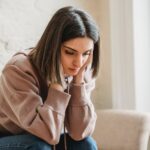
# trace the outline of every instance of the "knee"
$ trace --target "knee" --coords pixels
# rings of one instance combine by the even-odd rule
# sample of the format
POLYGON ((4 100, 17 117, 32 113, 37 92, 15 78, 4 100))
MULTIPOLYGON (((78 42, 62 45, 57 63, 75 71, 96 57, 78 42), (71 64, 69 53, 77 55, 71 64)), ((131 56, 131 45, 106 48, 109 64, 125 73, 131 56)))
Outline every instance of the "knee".
POLYGON ((97 145, 95 141, 92 137, 88 136, 90 137, 87 137, 84 139, 80 141, 76 141, 72 140, 70 142, 70 147, 71 147, 75 148, 73 150, 75 149, 76 150, 76 149, 81 150, 98 150, 97 145))
POLYGON ((35 142, 30 145, 30 149, 28 150, 52 150, 51 145, 50 145, 47 143, 41 140, 40 140, 36 142, 35 142))
POLYGON ((97 150, 97 145, 94 139, 90 136, 88 137, 87 137, 82 141, 83 143, 83 145, 86 145, 84 146, 88 148, 88 150, 97 150))

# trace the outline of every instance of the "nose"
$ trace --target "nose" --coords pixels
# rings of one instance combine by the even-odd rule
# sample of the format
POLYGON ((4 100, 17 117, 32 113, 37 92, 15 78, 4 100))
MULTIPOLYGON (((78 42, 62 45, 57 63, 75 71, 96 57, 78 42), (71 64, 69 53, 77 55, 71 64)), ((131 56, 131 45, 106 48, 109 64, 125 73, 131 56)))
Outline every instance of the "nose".
POLYGON ((74 60, 73 65, 78 68, 80 68, 82 66, 83 62, 83 56, 81 55, 79 55, 75 57, 74 60))

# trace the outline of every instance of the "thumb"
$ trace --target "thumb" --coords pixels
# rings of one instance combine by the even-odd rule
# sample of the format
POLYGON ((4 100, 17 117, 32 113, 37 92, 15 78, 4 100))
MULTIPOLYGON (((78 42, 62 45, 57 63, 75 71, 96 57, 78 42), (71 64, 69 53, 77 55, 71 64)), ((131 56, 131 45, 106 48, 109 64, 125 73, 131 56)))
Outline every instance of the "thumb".
POLYGON ((93 54, 90 54, 88 58, 85 63, 80 70, 82 71, 87 69, 85 68, 89 67, 87 66, 91 64, 93 58, 93 54))

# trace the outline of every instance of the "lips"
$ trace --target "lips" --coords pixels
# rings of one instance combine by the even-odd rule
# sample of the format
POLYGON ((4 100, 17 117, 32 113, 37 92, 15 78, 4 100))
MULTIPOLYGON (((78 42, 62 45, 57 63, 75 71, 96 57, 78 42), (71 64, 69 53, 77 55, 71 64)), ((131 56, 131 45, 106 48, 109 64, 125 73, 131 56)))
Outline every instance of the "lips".
POLYGON ((69 68, 69 70, 76 72, 80 71, 78 70, 80 69, 73 68, 69 68))

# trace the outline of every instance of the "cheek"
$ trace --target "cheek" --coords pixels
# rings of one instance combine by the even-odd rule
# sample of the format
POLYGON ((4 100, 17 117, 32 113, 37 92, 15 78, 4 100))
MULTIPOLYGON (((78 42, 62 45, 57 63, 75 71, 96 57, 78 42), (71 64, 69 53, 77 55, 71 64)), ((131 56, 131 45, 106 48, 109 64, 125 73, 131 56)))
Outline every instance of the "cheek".
POLYGON ((64 56, 63 58, 62 56, 61 63, 62 63, 64 67, 69 65, 70 63, 71 65, 71 59, 66 56, 64 56))

